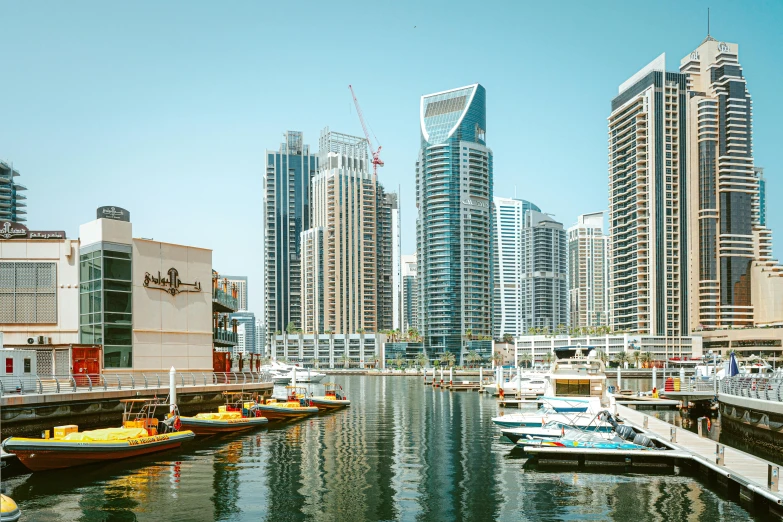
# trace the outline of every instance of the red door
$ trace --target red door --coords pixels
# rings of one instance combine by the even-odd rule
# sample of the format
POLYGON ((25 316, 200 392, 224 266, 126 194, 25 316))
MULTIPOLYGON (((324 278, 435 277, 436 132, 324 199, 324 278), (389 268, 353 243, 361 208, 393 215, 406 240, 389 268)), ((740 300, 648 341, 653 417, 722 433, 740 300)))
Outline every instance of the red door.
POLYGON ((73 373, 78 386, 87 386, 89 382, 87 375, 96 376, 100 373, 100 349, 95 347, 72 347, 72 359, 73 373))

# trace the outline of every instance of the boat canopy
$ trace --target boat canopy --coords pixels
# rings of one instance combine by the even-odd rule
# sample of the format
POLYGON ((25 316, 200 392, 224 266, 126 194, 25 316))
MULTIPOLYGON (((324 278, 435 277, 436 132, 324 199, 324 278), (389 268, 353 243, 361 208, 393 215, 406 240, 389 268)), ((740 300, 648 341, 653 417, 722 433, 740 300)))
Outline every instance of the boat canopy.
POLYGON ((565 346, 561 347, 554 347, 554 354, 558 360, 563 359, 567 359, 576 357, 577 352, 581 350, 583 356, 588 356, 590 351, 595 350, 595 346, 565 346))

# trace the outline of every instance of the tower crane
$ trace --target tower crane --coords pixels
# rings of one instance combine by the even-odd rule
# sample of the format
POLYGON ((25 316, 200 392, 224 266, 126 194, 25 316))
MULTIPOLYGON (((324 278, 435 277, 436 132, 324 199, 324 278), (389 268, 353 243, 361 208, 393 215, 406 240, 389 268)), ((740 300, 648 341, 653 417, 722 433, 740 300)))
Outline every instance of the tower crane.
POLYGON ((369 146, 372 157, 373 173, 377 178, 377 167, 384 166, 384 162, 380 158, 381 145, 379 143, 377 150, 375 150, 366 124, 358 101, 354 91, 351 85, 348 85, 353 98, 362 127, 369 146))

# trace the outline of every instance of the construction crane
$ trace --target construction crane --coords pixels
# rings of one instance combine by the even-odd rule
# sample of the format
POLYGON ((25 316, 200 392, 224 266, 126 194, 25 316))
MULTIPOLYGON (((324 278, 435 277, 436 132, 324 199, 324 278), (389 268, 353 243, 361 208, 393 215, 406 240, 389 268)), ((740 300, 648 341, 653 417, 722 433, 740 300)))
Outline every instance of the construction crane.
POLYGON ((377 177, 377 167, 384 166, 384 162, 380 158, 381 145, 379 143, 377 150, 375 150, 366 124, 358 101, 354 91, 351 85, 349 87, 355 104, 360 121, 372 155, 373 174, 377 177))

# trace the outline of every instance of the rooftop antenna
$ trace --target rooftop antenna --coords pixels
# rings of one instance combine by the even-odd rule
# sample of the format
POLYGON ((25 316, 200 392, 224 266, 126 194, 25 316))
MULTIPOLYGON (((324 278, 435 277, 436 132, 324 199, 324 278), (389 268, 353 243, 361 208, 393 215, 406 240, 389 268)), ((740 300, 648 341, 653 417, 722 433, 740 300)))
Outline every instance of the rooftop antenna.
POLYGON ((708 38, 710 35, 710 9, 708 6, 708 15, 707 19, 708 25, 708 38))

